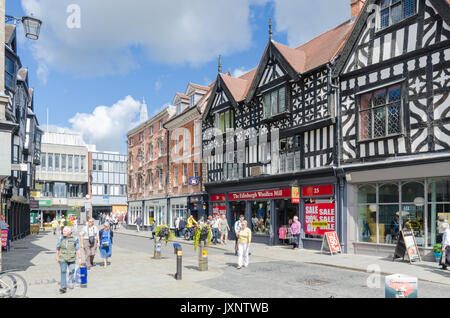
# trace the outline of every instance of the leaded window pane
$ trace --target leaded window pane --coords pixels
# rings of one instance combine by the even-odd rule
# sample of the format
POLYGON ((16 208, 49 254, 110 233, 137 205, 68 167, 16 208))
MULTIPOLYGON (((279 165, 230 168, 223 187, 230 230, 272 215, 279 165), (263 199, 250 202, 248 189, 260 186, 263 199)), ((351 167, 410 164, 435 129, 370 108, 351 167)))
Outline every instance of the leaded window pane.
POLYGON ((278 93, 279 92, 275 91, 271 93, 271 115, 273 115, 277 114, 277 109, 278 95, 277 97, 278 93))
POLYGON ((270 117, 271 113, 270 95, 268 94, 264 96, 264 110, 265 118, 266 118, 270 117))
POLYGON ((410 17, 410 16, 414 15, 416 6, 416 1, 414 0, 404 0, 403 7, 403 12, 404 18, 410 17))
POLYGON ((381 28, 384 28, 389 26, 389 8, 388 8, 381 11, 381 22, 380 24, 381 28))
POLYGON ((384 107, 380 107, 374 110, 374 137, 382 137, 386 135, 386 110, 384 107))

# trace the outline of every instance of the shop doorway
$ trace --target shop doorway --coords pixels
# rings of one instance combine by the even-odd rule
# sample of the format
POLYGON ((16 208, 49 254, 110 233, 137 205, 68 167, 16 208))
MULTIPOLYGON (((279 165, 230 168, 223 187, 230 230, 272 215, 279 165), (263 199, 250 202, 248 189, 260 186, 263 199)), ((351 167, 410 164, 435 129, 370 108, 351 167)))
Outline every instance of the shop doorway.
POLYGON ((57 211, 43 211, 42 214, 42 221, 45 223, 50 223, 55 218, 57 218, 57 211))
POLYGON ((251 228, 255 235, 270 236, 271 230, 271 206, 270 201, 253 201, 251 205, 251 228))
POLYGON ((282 199, 280 200, 275 200, 275 209, 277 217, 277 230, 276 235, 278 244, 290 244, 290 227, 293 221, 294 216, 298 216, 298 204, 293 204, 290 199, 282 199))

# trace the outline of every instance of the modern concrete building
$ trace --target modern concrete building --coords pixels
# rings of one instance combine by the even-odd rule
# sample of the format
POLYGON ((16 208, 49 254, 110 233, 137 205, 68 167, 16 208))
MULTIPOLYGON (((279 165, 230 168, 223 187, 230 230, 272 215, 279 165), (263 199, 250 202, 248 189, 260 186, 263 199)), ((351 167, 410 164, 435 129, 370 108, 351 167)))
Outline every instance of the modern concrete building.
POLYGON ((62 217, 72 213, 77 215, 82 222, 85 218, 85 206, 86 196, 88 192, 88 148, 79 135, 64 133, 54 133, 50 132, 44 134, 42 141, 41 165, 37 170, 36 176, 37 182, 36 189, 38 193, 36 198, 39 202, 39 208, 35 210, 41 217, 43 222, 47 222, 55 217, 62 217))

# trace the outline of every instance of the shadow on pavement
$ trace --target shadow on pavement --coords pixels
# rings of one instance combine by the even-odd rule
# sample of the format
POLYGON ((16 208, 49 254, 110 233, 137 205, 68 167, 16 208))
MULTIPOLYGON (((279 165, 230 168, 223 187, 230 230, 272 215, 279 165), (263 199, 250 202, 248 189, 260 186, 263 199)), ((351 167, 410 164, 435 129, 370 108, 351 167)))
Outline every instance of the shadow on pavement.
POLYGON ((35 265, 31 261, 38 255, 41 253, 55 253, 55 251, 44 248, 34 243, 49 234, 47 233, 43 234, 33 234, 26 237, 20 240, 15 241, 11 242, 11 249, 7 252, 3 252, 2 257, 2 270, 12 270, 25 271, 30 267, 35 265))

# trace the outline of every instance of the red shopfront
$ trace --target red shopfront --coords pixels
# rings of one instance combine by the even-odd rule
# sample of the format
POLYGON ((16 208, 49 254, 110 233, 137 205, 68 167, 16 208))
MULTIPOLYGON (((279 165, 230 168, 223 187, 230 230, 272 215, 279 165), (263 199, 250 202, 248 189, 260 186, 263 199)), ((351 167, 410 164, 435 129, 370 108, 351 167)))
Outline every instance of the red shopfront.
POLYGON ((305 248, 320 249, 320 243, 324 232, 335 230, 337 222, 335 199, 335 184, 308 185, 300 186, 300 193, 291 187, 281 187, 274 189, 264 190, 224 192, 210 196, 211 208, 210 214, 226 214, 231 229, 230 238, 234 238, 234 225, 241 215, 244 215, 253 233, 253 241, 273 245, 290 244, 287 230, 294 216, 298 216, 302 226, 302 241, 305 248))

